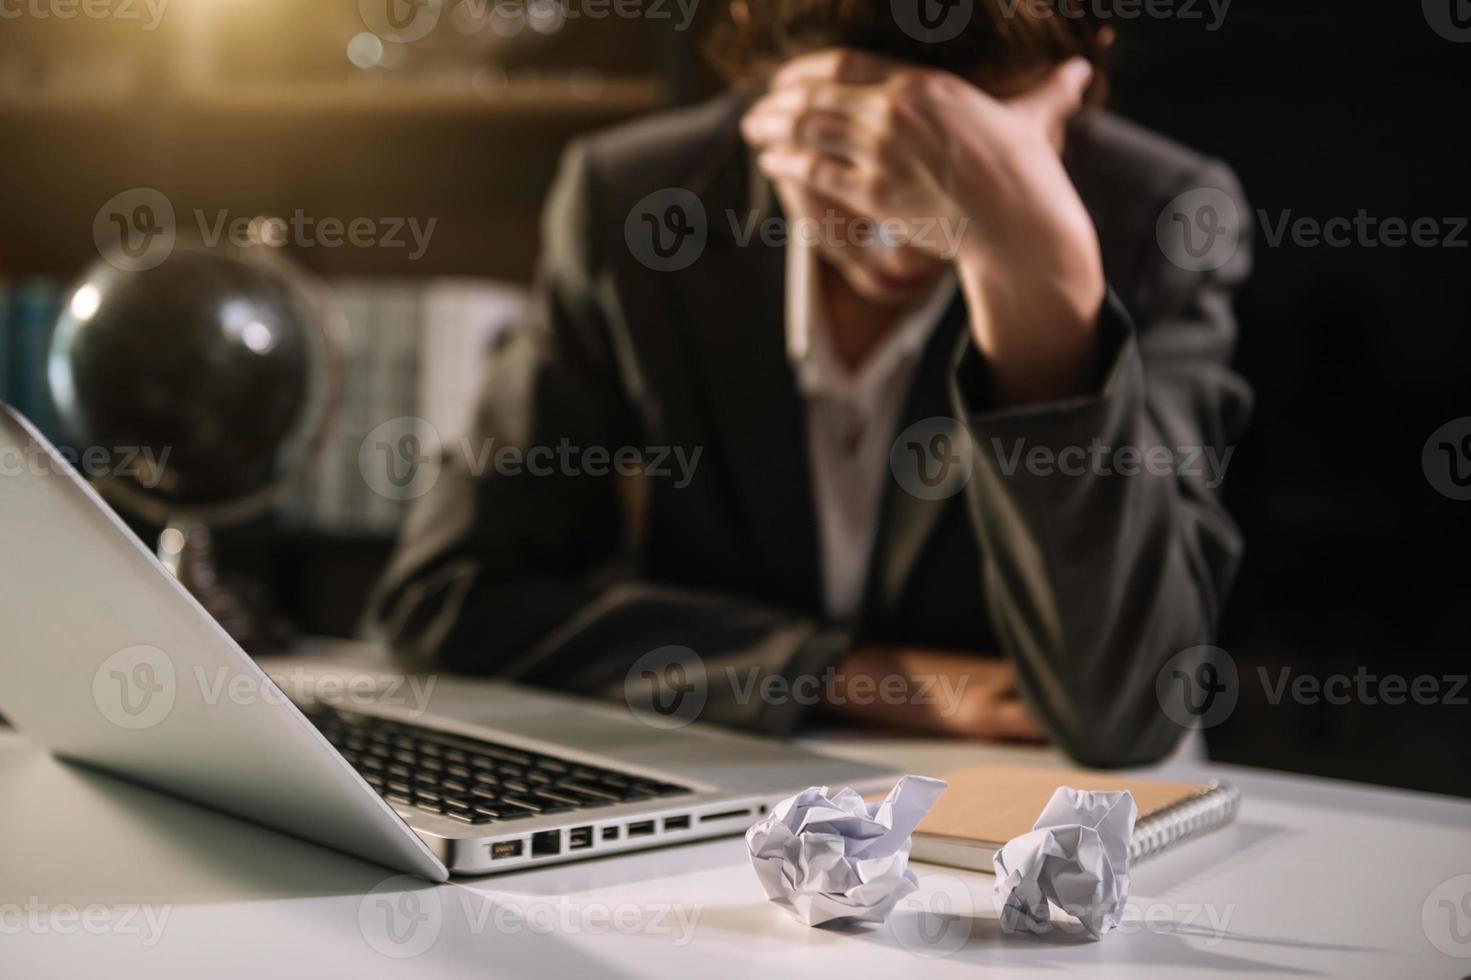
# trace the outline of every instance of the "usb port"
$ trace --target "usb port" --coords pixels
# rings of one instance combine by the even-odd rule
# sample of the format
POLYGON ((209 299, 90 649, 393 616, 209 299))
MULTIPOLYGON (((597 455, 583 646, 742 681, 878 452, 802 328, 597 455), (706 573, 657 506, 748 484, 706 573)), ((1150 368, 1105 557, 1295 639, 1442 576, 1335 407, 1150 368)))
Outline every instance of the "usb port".
POLYGON ((618 840, 620 832, 620 828, 616 826, 606 826, 601 829, 601 836, 603 841, 614 841, 618 840))
POLYGON ((523 840, 497 842, 491 845, 491 859, 498 859, 521 856, 523 852, 523 840))
POLYGON ((560 853, 561 843, 561 833, 557 830, 538 832, 532 836, 532 856, 551 856, 560 853))
POLYGON ((687 815, 665 818, 663 822, 664 831, 687 830, 690 826, 690 817, 687 815))
POLYGON ((591 826, 586 826, 571 829, 568 834, 568 850, 585 849, 591 847, 593 842, 593 831, 591 826))
POLYGON ((654 832, 654 821, 651 820, 628 824, 628 834, 629 838, 647 836, 654 832))

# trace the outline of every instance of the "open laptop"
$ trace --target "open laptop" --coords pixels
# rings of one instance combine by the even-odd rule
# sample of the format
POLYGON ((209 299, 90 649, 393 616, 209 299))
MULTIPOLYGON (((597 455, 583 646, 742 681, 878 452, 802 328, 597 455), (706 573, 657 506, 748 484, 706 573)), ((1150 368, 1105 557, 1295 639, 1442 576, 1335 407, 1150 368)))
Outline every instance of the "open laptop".
POLYGON ((56 754, 432 881, 598 856, 743 831, 781 798, 812 784, 852 785, 863 791, 886 788, 896 774, 882 768, 823 757, 782 741, 743 736, 698 724, 674 725, 613 704, 566 697, 510 684, 437 676, 428 684, 315 659, 276 661, 279 685, 233 641, 51 445, 14 410, 0 402, 0 710, 17 728, 56 754))

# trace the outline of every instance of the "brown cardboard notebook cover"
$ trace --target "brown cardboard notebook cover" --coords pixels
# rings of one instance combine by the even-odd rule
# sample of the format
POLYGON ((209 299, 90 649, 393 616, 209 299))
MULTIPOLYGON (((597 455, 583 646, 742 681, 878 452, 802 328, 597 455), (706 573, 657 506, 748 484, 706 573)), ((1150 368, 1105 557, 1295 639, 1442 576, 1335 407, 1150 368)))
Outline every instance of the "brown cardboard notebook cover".
POLYGON ((1179 839, 1222 825, 1234 816, 1238 797, 1235 790, 1223 784, 1166 783, 1088 771, 1061 769, 1052 770, 997 766, 978 766, 943 775, 949 786, 916 831, 911 856, 916 860, 991 871, 991 855, 1006 841, 1029 832, 1058 786, 1094 791, 1131 791, 1139 811, 1132 849, 1136 858, 1148 855, 1179 839))

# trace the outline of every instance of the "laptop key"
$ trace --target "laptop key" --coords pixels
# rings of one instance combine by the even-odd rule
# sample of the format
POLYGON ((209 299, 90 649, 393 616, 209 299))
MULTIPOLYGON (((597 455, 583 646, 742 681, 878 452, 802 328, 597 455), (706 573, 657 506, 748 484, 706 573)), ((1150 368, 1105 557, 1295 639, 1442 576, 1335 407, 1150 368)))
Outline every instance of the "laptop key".
POLYGON ((544 807, 540 805, 530 801, 515 797, 502 797, 500 803, 505 807, 514 808, 518 808, 525 812, 532 813, 539 813, 546 812, 544 807))
POLYGON ((582 801, 572 796, 559 794, 552 790, 536 789, 531 798, 541 805, 563 805, 575 807, 581 805, 582 801))
POLYGON ((511 749, 486 745, 480 750, 486 755, 491 756, 501 761, 524 767, 530 765, 532 761, 531 757, 511 749))
POLYGON ((306 712, 322 733, 379 792, 402 804, 405 799, 457 813, 470 805, 501 814, 495 819, 512 819, 688 793, 690 789, 644 777, 516 749, 496 743, 385 720, 375 716, 315 706, 306 712))
POLYGON ((600 800, 610 803, 619 801, 621 797, 603 790, 570 781, 564 781, 556 785, 558 789, 571 792, 579 796, 600 800))
POLYGON ((615 801, 600 797, 584 794, 572 789, 565 785, 557 786, 554 792, 560 797, 571 798, 577 807, 584 808, 595 808, 609 806, 615 801))

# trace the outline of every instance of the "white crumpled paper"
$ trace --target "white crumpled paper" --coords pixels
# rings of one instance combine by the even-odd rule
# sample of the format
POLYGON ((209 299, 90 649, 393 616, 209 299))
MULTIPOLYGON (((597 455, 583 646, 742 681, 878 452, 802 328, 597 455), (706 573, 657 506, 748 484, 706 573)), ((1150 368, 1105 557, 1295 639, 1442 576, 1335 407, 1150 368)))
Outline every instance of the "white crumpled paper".
POLYGON ((849 787, 829 797, 827 787, 812 787, 779 803, 770 814, 747 830, 746 839, 756 874, 769 899, 808 925, 817 926, 835 920, 883 922, 898 902, 917 888, 917 878, 907 868, 912 833, 947 786, 942 780, 910 775, 901 779, 881 803, 869 804, 849 787))
POLYGON ((1043 933, 1050 928, 1049 901, 1078 918, 1091 937, 1098 938, 1121 922, 1129 889, 1129 848, 1138 811, 1131 792, 1092 792, 1058 787, 1031 831, 1007 842, 993 857, 1002 931, 1043 933))

